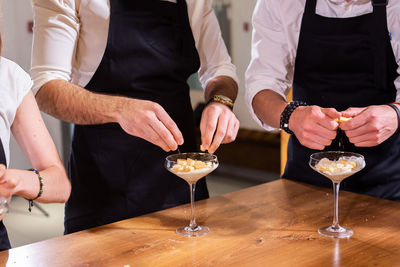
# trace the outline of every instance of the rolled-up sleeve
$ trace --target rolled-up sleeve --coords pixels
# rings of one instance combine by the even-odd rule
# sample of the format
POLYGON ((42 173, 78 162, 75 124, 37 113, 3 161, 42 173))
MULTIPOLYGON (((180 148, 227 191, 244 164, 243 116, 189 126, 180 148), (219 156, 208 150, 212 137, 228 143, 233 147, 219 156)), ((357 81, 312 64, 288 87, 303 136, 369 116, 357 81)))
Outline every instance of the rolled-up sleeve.
POLYGON ((212 6, 212 1, 207 0, 205 3, 201 1, 197 1, 193 12, 189 12, 193 32, 196 42, 196 44, 200 58, 201 64, 199 71, 199 79, 203 88, 206 88, 209 81, 218 76, 228 76, 235 80, 238 85, 240 83, 236 73, 236 68, 232 63, 223 39, 221 33, 219 25, 212 6))
POLYGON ((78 15, 75 6, 76 1, 72 0, 63 1, 53 0, 33 0, 34 22, 34 33, 32 55, 32 61, 31 74, 34 84, 32 89, 35 95, 44 84, 52 80, 59 79, 70 81, 73 66, 74 54, 76 47, 80 25, 78 15))
POLYGON ((255 121, 261 126, 267 130, 273 130, 275 129, 265 124, 258 118, 254 112, 252 105, 253 98, 261 91, 267 89, 274 91, 286 99, 286 96, 291 86, 293 78, 293 55, 290 54, 288 43, 280 18, 279 10, 276 4, 273 8, 267 0, 259 0, 254 11, 252 20, 253 26, 253 30, 251 50, 251 60, 245 75, 246 83, 246 87, 245 100, 251 114, 255 121))

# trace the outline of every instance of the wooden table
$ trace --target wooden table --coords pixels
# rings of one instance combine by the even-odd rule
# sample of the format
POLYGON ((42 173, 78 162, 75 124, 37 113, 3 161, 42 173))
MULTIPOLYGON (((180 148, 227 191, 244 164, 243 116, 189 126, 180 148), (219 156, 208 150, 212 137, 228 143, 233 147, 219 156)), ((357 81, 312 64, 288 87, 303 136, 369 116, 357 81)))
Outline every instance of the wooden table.
POLYGON ((0 253, 0 264, 10 266, 121 266, 312 266, 394 266, 400 264, 400 203, 370 197, 346 192, 340 192, 339 209, 339 217, 341 224, 354 229, 354 235, 349 239, 333 239, 321 236, 317 232, 317 227, 331 225, 333 206, 333 197, 331 188, 320 188, 284 180, 269 183, 198 202, 196 207, 198 222, 209 226, 211 231, 207 236, 193 238, 181 237, 175 233, 176 227, 188 224, 189 206, 186 205, 92 229, 16 248, 0 253))

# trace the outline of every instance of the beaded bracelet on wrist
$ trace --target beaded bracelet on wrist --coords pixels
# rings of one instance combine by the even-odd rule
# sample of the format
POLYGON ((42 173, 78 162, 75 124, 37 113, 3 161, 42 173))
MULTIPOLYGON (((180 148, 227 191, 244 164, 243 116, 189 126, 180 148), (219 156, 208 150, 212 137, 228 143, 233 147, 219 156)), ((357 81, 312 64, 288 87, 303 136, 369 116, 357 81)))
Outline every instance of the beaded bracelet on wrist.
POLYGON ((33 169, 29 169, 29 171, 33 171, 36 175, 37 174, 40 186, 39 191, 36 197, 32 199, 27 199, 29 203, 29 207, 28 208, 29 212, 31 212, 31 209, 34 205, 33 201, 40 197, 42 195, 43 191, 43 179, 40 174, 38 170, 31 168, 33 169))
POLYGON ((293 134, 293 133, 289 128, 289 121, 290 117, 295 109, 300 106, 306 106, 308 105, 304 102, 300 101, 293 101, 289 103, 281 114, 280 119, 280 128, 289 134, 293 134))

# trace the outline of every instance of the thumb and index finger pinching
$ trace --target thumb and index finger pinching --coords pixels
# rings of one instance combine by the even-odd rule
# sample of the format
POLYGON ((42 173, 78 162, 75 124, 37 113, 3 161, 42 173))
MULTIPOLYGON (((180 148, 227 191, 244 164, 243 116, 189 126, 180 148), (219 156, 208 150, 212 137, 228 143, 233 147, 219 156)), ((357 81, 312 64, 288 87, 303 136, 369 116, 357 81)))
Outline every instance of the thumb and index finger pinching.
POLYGON ((321 109, 324 114, 329 117, 333 119, 340 118, 341 116, 341 112, 340 112, 333 108, 323 108, 321 109))

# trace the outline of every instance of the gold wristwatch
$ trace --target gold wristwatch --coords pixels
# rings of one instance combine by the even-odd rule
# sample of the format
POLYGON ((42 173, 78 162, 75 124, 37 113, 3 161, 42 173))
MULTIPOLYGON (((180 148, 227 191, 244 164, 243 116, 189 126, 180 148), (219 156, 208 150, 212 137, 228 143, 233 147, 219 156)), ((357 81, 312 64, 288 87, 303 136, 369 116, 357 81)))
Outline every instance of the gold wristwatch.
POLYGON ((207 105, 212 102, 217 102, 225 105, 231 109, 232 111, 233 109, 233 101, 229 98, 223 95, 215 95, 207 102, 206 106, 207 105))

